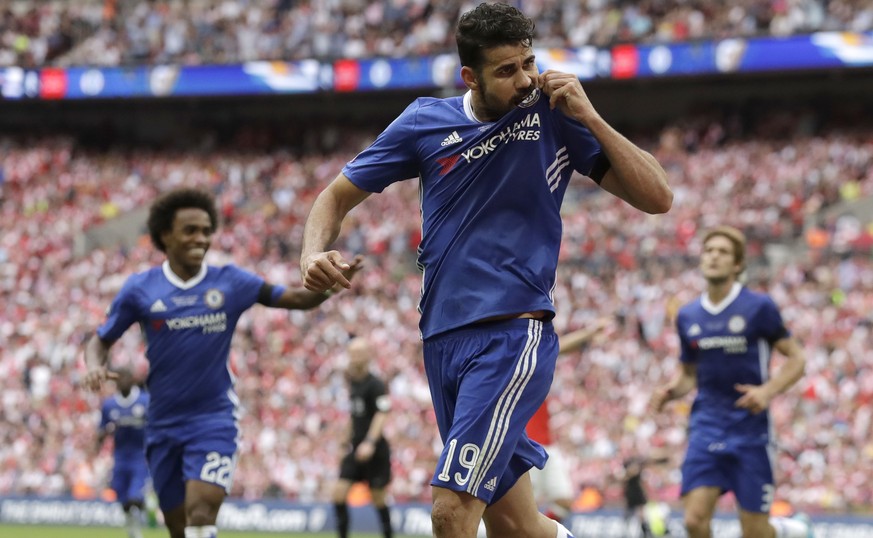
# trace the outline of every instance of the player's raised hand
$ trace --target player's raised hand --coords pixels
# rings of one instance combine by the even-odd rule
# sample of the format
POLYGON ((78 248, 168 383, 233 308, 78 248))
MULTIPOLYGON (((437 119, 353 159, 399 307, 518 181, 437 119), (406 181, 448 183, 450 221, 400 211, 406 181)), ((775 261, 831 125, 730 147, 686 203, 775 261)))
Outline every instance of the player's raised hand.
POLYGON ((596 113, 594 108, 576 75, 552 70, 547 70, 539 75, 539 86, 550 99, 550 106, 553 110, 557 106, 565 115, 575 118, 584 124, 585 120, 596 113))
POLYGON ((768 390, 762 385, 740 384, 735 384, 734 389, 743 394, 735 403, 735 407, 747 409, 751 414, 757 414, 767 409, 772 398, 768 390))
POLYGON ((104 366, 93 368, 89 368, 83 380, 84 386, 95 393, 101 389, 105 381, 115 381, 118 377, 118 373, 109 370, 104 366))
POLYGON ((301 263, 301 276, 305 289, 316 292, 325 292, 337 284, 348 289, 351 285, 345 273, 352 270, 351 276, 359 269, 353 269, 352 265, 345 261, 339 251, 331 250, 332 251, 314 253, 304 258, 301 263))

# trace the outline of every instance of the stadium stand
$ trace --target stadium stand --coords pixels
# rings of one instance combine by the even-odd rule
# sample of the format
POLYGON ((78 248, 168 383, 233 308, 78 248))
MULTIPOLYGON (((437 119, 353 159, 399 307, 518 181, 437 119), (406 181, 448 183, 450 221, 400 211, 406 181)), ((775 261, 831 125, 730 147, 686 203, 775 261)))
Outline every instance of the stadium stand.
MULTIPOLYGON (((655 218, 636 214, 577 177, 565 203, 565 242, 556 297, 558 332, 579 328, 608 312, 617 320, 604 337, 560 363, 554 387, 558 441, 571 463, 574 484, 597 489, 606 505, 621 505, 621 486, 614 478, 626 456, 655 447, 681 452, 685 406, 675 406, 675 417, 651 417, 645 409, 646 396, 671 370, 678 350, 670 319, 676 305, 699 293, 693 260, 699 230, 727 219, 749 236, 749 285, 769 290, 807 351, 807 376, 772 407, 781 439, 777 499, 813 513, 869 511, 873 503, 873 219, 873 134, 869 101, 844 109, 809 100, 784 106, 751 98, 741 106, 680 113, 653 126, 624 121, 667 168, 676 197, 672 212, 655 218)), ((298 282, 297 254, 304 220, 316 192, 376 133, 372 129, 326 124, 305 131, 293 125, 247 126, 242 115, 219 137, 202 126, 182 129, 160 146, 142 143, 136 127, 127 132, 91 108, 75 116, 58 107, 36 110, 30 129, 0 128, 0 424, 0 495, 99 496, 111 466, 110 452, 92 454, 99 397, 80 390, 82 345, 127 274, 155 263, 135 213, 158 193, 182 184, 208 187, 219 196, 224 223, 213 243, 212 263, 235 262, 279 283, 298 282), (126 217, 126 236, 105 234, 126 217)), ((416 306, 421 281, 413 263, 419 236, 415 181, 395 186, 353 215, 341 248, 372 259, 354 290, 314 311, 287 313, 254 308, 241 322, 232 355, 245 414, 242 452, 232 494, 245 499, 276 498, 304 501, 328 499, 342 434, 343 346, 351 334, 370 333, 381 351, 375 366, 389 381, 395 407, 388 430, 394 449, 394 497, 399 501, 427 501, 438 441, 420 356, 416 306)), ((469 2, 146 1, 134 0, 14 1, 0 7, 0 66, 130 65, 168 62, 193 64, 318 57, 404 56, 450 51, 452 23, 469 2)), ((824 30, 869 31, 873 26, 873 6, 860 0, 733 1, 729 3, 671 0, 524 1, 521 7, 536 16, 545 47, 681 41, 734 36, 782 36, 824 30)), ((679 480, 676 463, 646 470, 651 497, 675 502, 679 480)), ((129 330, 113 355, 145 375, 142 342, 129 330)), ((161 120, 141 112, 128 117, 144 132, 149 122, 171 124, 164 109, 161 120)), ((223 112, 256 104, 226 101, 223 112)), ((358 103, 378 100, 378 96, 347 96, 358 103)))
MULTIPOLYGON (((770 290, 810 356, 807 378, 773 407, 782 442, 778 498, 809 510, 852 510, 869 505, 873 376, 872 356, 873 266, 869 257, 873 224, 869 215, 848 225, 845 214, 818 223, 815 214, 873 194, 873 149, 871 131, 844 123, 825 125, 806 115, 770 114, 742 128, 740 118, 688 117, 651 134, 649 147, 668 166, 676 194, 675 210, 661 217, 640 217, 578 180, 568 201, 562 273, 556 293, 558 331, 576 329, 612 308, 617 320, 608 337, 560 364, 555 389, 560 409, 555 415, 559 441, 573 462, 573 482, 601 487, 607 503, 618 501, 620 492, 604 469, 616 469, 625 455, 652 446, 679 446, 684 440, 682 420, 653 418, 645 411, 645 394, 667 371, 677 352, 670 316, 672 306, 699 293, 687 253, 700 229, 728 216, 751 236, 750 284, 770 290), (774 242, 792 247, 792 256, 768 264, 767 247, 774 242), (803 244, 811 225, 825 238, 811 246, 803 244), (675 426, 656 429, 658 420, 675 426)), ((298 280, 295 257, 304 219, 313 195, 369 136, 361 132, 338 151, 290 157, 285 151, 158 151, 138 148, 97 151, 66 137, 2 140, 2 206, 0 335, 7 344, 0 353, 0 374, 6 380, 0 412, 5 425, 0 451, 0 493, 51 495, 100 491, 110 464, 108 452, 91 458, 97 398, 79 391, 81 342, 96 323, 126 274, 154 262, 141 236, 128 247, 100 247, 77 256, 75 246, 82 233, 146 203, 154 194, 185 181, 218 192, 225 223, 214 241, 213 261, 249 266, 278 283, 298 280)), ((353 293, 312 313, 283 314, 256 309, 244 317, 233 353, 241 400, 245 402, 244 447, 233 493, 245 498, 325 499, 338 449, 343 345, 350 334, 367 332, 380 344, 378 367, 389 380, 396 410, 389 430, 396 449, 394 494, 398 500, 426 500, 437 440, 421 365, 415 308, 420 280, 412 264, 418 237, 415 181, 377 198, 371 211, 357 213, 342 248, 374 259, 353 293)), ((673 468, 648 475, 656 498, 675 499, 678 478, 673 468)), ((145 370, 140 339, 131 332, 118 347, 115 360, 132 360, 141 375, 145 370)))
MULTIPOLYGON (((0 13, 0 66, 68 65, 94 65, 105 66, 166 63, 193 64, 235 63, 256 60, 292 60, 310 58, 354 58, 376 56, 394 57, 454 51, 454 20, 473 3, 459 0, 394 2, 385 0, 336 2, 225 0, 90 0, 78 2, 22 0, 8 3, 0 13)), ((792 1, 746 0, 728 3, 674 0, 620 1, 522 0, 516 4, 537 21, 539 47, 575 47, 634 42, 671 42, 730 37, 783 36, 831 30, 867 31, 873 29, 873 7, 862 0, 798 0, 792 1)))

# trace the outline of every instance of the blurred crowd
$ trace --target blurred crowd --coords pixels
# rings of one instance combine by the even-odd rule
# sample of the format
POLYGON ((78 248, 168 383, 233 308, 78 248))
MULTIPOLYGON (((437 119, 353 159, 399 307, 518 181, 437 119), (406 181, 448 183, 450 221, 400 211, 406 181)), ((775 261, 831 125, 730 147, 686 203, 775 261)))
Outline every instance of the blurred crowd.
MULTIPOLYGON (((605 315, 613 321, 586 349, 560 359, 553 391, 553 423, 556 437, 570 459, 574 484, 598 488, 607 504, 621 503, 619 473, 623 459, 658 449, 681 455, 690 401, 682 401, 656 417, 645 407, 651 390, 674 371, 678 350, 672 322, 677 306, 702 292, 695 266, 701 229, 726 222, 744 229, 750 238, 748 285, 771 292, 809 357, 806 377, 771 407, 780 442, 777 498, 810 511, 852 511, 873 505, 873 246, 873 217, 838 211, 847 203, 873 198, 873 130, 833 119, 825 122, 812 112, 763 115, 755 121, 702 115, 676 122, 657 131, 634 136, 666 166, 675 195, 674 208, 664 216, 645 216, 599 190, 586 178, 576 176, 565 201, 565 238, 556 297, 558 333, 590 325, 605 315), (810 228, 818 231, 813 245, 807 240, 810 228)), ((110 447, 95 449, 100 396, 83 390, 82 347, 127 275, 162 260, 143 235, 134 245, 81 249, 82 236, 147 205, 156 194, 182 184, 206 187, 218 195, 223 222, 209 255, 212 264, 233 262, 280 284, 299 284, 298 254, 303 223, 315 195, 375 133, 350 134, 329 151, 202 149, 189 151, 133 149, 92 150, 71 138, 0 138, 0 418, 0 495, 19 494, 92 496, 105 489, 112 464, 110 447)), ((387 431, 394 448, 392 496, 398 501, 429 500, 429 481, 440 447, 422 366, 416 307, 421 279, 413 263, 419 236, 417 180, 398 183, 353 211, 339 247, 347 253, 364 253, 368 264, 353 286, 314 311, 276 311, 256 306, 243 317, 233 344, 232 359, 244 408, 242 450, 232 492, 238 497, 326 501, 336 473, 349 412, 343 375, 346 343, 354 335, 367 335, 376 342, 374 368, 388 380, 393 403, 387 431)), ((646 479, 653 498, 677 500, 680 460, 668 464, 647 470, 646 479)), ((141 378, 148 372, 139 333, 132 328, 113 349, 113 364, 132 366, 141 378)))
MULTIPOLYGON (((187 64, 239 63, 244 61, 351 58, 378 56, 397 57, 454 51, 454 30, 459 14, 475 6, 478 0, 331 0, 316 2, 309 0, 78 0, 16 0, 0 3, 0 66, 77 65, 105 66, 166 63, 187 64)), ((707 0, 517 0, 512 2, 537 22, 537 47, 605 46, 631 42, 670 42, 731 37, 784 36, 822 31, 868 31, 873 29, 873 7, 867 0, 740 0, 716 3, 707 0)))

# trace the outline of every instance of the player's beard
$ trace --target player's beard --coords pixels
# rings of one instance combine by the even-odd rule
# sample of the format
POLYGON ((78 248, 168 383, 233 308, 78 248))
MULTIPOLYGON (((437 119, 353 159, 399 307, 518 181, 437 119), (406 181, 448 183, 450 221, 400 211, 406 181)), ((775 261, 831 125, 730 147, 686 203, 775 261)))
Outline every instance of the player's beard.
POLYGON ((490 121, 495 121, 518 106, 523 101, 536 89, 536 84, 533 79, 529 87, 517 93, 507 102, 499 102, 501 100, 489 93, 488 86, 483 80, 480 80, 480 89, 482 105, 485 113, 485 117, 490 121))

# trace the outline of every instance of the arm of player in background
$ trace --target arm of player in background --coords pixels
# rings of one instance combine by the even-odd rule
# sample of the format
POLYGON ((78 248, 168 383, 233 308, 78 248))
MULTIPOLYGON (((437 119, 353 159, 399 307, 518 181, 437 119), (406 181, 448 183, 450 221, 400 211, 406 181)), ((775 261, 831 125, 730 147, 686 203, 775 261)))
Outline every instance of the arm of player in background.
POLYGON ((804 374, 806 362, 803 351, 796 339, 789 337, 778 340, 773 347, 786 357, 786 361, 779 370, 767 383, 760 385, 736 384, 735 389, 744 394, 734 403, 738 407, 747 409, 754 414, 764 411, 775 396, 784 392, 798 381, 804 374))
POLYGON ((603 317, 597 319, 592 326, 579 329, 563 335, 559 337, 559 354, 565 354, 579 349, 589 342, 606 327, 611 321, 611 317, 603 317))
POLYGON ((679 371, 672 381, 665 385, 656 389, 653 394, 649 405, 656 411, 660 412, 669 401, 683 397, 697 386, 696 369, 696 364, 690 363, 682 363, 679 371))
POLYGON ((109 351, 113 343, 108 343, 104 341, 95 333, 88 341, 85 348, 84 358, 87 369, 87 372, 83 382, 87 388, 93 391, 99 391, 105 380, 113 380, 118 377, 117 373, 108 370, 109 358, 109 351))
POLYGON ((317 292, 323 292, 332 288, 338 284, 346 289, 351 285, 341 271, 348 269, 349 265, 337 250, 325 251, 338 237, 342 224, 348 212, 371 194, 355 186, 344 174, 340 173, 318 196, 315 201, 305 224, 303 244, 300 259, 302 280, 306 289, 317 292))

